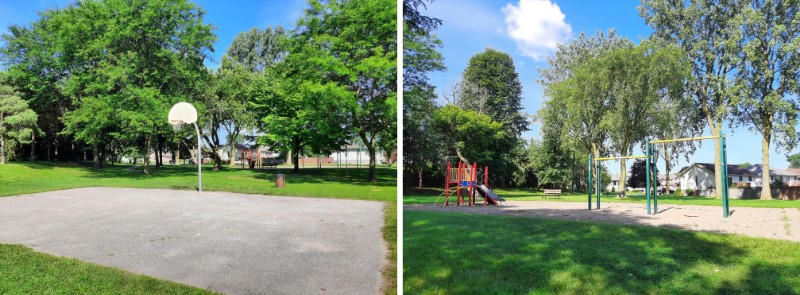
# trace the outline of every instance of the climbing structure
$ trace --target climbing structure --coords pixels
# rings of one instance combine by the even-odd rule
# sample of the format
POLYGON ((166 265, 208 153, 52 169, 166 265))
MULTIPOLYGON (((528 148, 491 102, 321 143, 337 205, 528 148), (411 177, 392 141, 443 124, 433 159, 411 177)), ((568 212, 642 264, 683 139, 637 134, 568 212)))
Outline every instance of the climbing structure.
POLYGON ((478 168, 477 163, 470 164, 459 161, 456 168, 449 162, 447 163, 445 189, 443 193, 445 197, 444 206, 449 206, 451 196, 455 195, 456 199, 456 206, 466 205, 471 206, 476 205, 476 195, 479 194, 485 197, 483 201, 484 205, 496 205, 501 202, 506 200, 496 195, 488 186, 488 180, 489 166, 485 167, 483 173, 483 182, 478 184, 478 168))

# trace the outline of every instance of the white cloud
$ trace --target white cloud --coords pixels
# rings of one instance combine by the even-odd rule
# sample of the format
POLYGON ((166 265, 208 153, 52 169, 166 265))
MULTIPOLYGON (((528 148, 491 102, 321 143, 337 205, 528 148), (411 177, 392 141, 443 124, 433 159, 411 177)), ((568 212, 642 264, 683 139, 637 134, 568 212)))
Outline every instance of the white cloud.
POLYGON ((572 31, 571 26, 565 22, 565 16, 561 11, 558 5, 548 0, 519 0, 518 5, 508 4, 502 8, 507 27, 507 31, 510 37, 515 40, 520 51, 525 55, 531 57, 536 60, 541 60, 547 55, 557 49, 557 44, 570 38, 572 31))

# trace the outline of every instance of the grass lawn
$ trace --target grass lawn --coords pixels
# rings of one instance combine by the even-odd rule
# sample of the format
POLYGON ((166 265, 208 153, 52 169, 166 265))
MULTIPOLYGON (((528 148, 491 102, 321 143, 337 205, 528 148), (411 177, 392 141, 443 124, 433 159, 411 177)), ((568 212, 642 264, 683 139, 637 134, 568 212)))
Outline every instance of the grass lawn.
MULTIPOLYGON (((396 205, 396 168, 378 167, 377 172, 377 180, 374 184, 367 181, 368 168, 351 168, 347 169, 329 168, 306 168, 295 174, 291 168, 284 169, 244 170, 226 167, 221 171, 212 171, 211 166, 203 166, 203 191, 224 191, 240 193, 286 196, 294 196, 384 201, 386 207, 383 235, 388 247, 390 264, 383 270, 385 294, 396 294, 396 247, 397 224, 396 205), (275 174, 285 174, 287 187, 280 189, 275 187, 275 174)), ((165 189, 195 190, 197 182, 197 167, 167 165, 151 171, 150 175, 143 175, 140 168, 134 169, 133 165, 117 165, 96 170, 81 164, 36 162, 38 163, 15 162, 0 166, 0 197, 82 187, 96 187, 156 188, 165 189)))
MULTIPOLYGON (((493 189, 497 194, 507 200, 524 201, 551 201, 574 202, 587 202, 587 195, 585 192, 572 194, 566 193, 557 198, 549 196, 546 199, 542 197, 541 191, 536 189, 518 189, 493 189)), ((405 205, 418 204, 433 204, 442 192, 444 188, 425 188, 421 189, 411 188, 404 188, 403 193, 403 201, 405 205)), ((691 197, 671 195, 660 195, 658 198, 659 204, 691 205, 722 206, 722 200, 711 197, 691 197)), ((784 200, 742 200, 730 199, 730 207, 752 207, 775 208, 800 208, 800 201, 784 200)), ((646 203, 646 198, 644 194, 628 194, 626 199, 617 198, 616 195, 603 195, 601 198, 601 204, 607 202, 646 203)), ((438 205, 445 201, 443 196, 438 199, 438 205)), ((593 204, 597 201, 593 196, 593 204)))
POLYGON ((0 293, 9 292, 8 294, 219 294, 213 292, 190 286, 136 274, 113 268, 80 261, 75 259, 58 257, 36 252, 26 247, 19 245, 6 245, 0 244, 0 288, 0 293))
POLYGON ((404 216, 404 293, 409 294, 714 294, 800 294, 800 244, 793 242, 658 228, 530 218, 456 213, 405 211, 404 216))

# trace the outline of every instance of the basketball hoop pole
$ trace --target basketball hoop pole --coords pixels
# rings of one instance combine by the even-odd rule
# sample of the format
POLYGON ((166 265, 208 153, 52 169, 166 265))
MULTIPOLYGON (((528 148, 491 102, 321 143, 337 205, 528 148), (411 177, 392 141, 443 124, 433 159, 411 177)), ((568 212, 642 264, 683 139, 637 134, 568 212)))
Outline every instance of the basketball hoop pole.
POLYGON ((201 140, 199 128, 196 123, 197 119, 197 111, 190 103, 184 102, 179 102, 171 108, 168 114, 168 123, 175 125, 174 130, 177 132, 182 124, 188 123, 192 123, 195 127, 197 139, 197 162, 196 160, 198 171, 198 192, 202 192, 202 178, 201 169, 202 161, 201 140))
POLYGON ((198 149, 197 153, 198 161, 197 166, 198 164, 198 192, 202 192, 202 185, 201 166, 202 162, 201 149, 200 145, 201 143, 200 133, 198 125, 197 126, 196 122, 193 124, 196 130, 198 143, 198 149))

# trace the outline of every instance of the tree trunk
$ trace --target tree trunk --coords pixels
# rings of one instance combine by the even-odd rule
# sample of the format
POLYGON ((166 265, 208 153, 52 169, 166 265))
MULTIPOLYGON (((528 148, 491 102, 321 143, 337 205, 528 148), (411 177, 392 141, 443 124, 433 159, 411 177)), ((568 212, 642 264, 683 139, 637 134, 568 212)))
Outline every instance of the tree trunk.
POLYGON ((36 160, 36 129, 34 128, 32 133, 31 140, 31 151, 30 160, 31 162, 35 162, 36 160))
POLYGON ((375 182, 376 180, 376 151, 374 147, 370 144, 365 143, 365 145, 367 145, 369 156, 369 181, 371 182, 375 182))
POLYGON ((762 200, 772 200, 771 187, 769 157, 769 150, 771 134, 771 130, 766 125, 762 137, 762 188, 760 198, 762 200))
POLYGON ((423 168, 419 168, 418 171, 418 188, 422 188, 423 182, 423 168))
POLYGON ((46 141, 47 149, 46 161, 49 162, 51 161, 52 150, 53 144, 52 137, 49 131, 44 135, 46 136, 45 141, 46 141))
POLYGON ((293 172, 299 172, 299 152, 298 150, 294 150, 292 153, 292 161, 294 165, 293 172))
POLYGON ((92 168, 95 169, 99 169, 100 167, 100 157, 99 144, 95 141, 92 145, 93 157, 93 161, 92 168))
POLYGON ((5 140, 3 135, 1 133, 0 135, 0 164, 5 164, 6 160, 5 149, 6 149, 5 144, 5 140))
POLYGON ((143 161, 143 173, 145 174, 149 174, 149 162, 150 164, 149 157, 150 146, 151 140, 151 136, 147 135, 145 139, 145 142, 143 150, 143 156, 144 154, 143 161))
POLYGON ((217 153, 212 150, 209 154, 214 161, 213 171, 220 171, 222 166, 222 160, 218 153, 217 153))
POLYGON ((715 177, 715 198, 722 198, 722 166, 721 155, 719 151, 720 143, 721 145, 719 138, 714 139, 714 140, 716 150, 715 153, 715 175, 718 177, 715 177))
MULTIPOLYGON (((626 165, 626 159, 620 159, 620 176, 618 184, 617 192, 617 196, 619 197, 623 197, 623 199, 626 195, 626 190, 625 181, 627 176, 626 165)), ((628 155, 622 155, 624 156, 622 157, 626 156, 628 155)))

